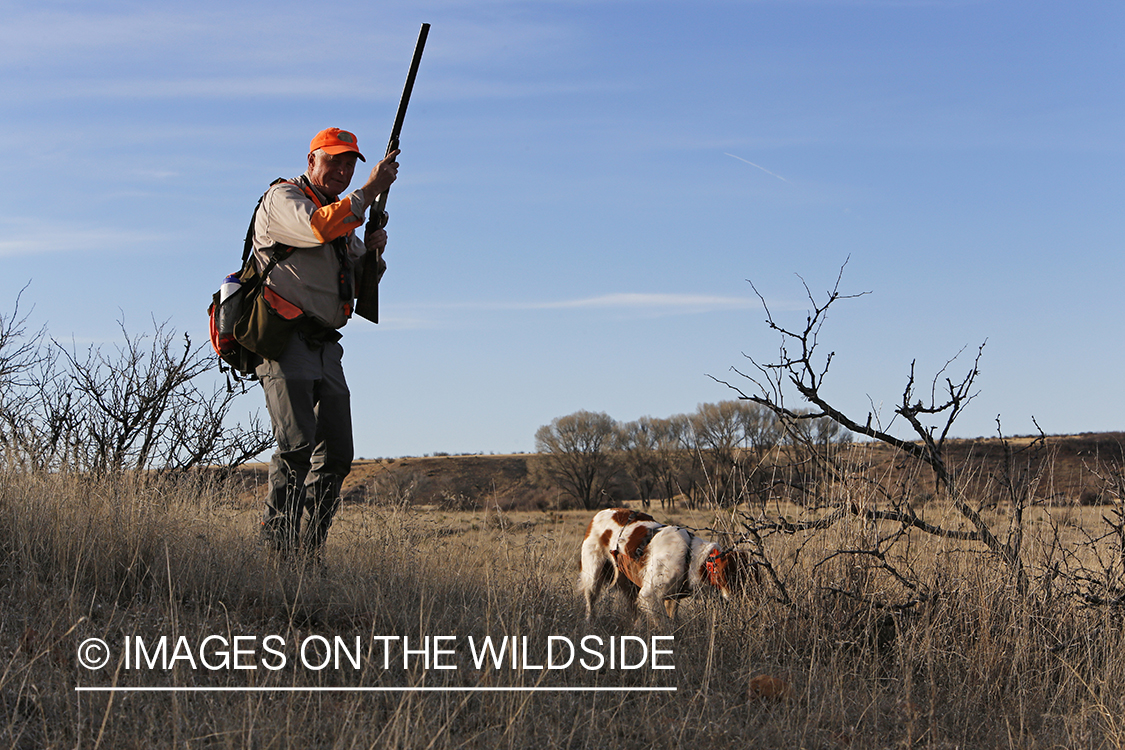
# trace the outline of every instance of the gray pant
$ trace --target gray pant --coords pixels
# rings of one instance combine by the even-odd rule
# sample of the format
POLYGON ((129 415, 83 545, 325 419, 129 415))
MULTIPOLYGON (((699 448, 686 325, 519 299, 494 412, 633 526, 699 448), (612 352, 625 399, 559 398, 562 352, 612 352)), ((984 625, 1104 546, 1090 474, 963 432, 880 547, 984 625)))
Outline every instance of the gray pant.
POLYGON ((301 537, 301 516, 308 510, 308 522, 303 539, 306 551, 315 553, 323 544, 340 500, 341 483, 350 471, 353 453, 350 395, 342 368, 343 349, 338 342, 310 345, 297 333, 278 360, 267 360, 255 370, 261 382, 278 447, 270 461, 269 486, 263 528, 266 537, 279 551, 295 550, 301 537))

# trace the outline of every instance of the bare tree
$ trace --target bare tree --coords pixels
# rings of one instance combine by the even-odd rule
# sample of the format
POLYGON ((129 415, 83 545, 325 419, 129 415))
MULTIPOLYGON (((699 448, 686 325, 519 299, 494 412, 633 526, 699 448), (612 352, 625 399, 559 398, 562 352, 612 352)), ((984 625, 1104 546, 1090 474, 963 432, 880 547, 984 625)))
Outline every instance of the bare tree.
POLYGON ((606 414, 581 411, 555 419, 550 424, 540 427, 535 436, 536 448, 539 454, 539 469, 586 509, 592 509, 602 502, 616 469, 613 443, 617 429, 616 422, 606 414))
POLYGON ((687 418, 689 440, 685 441, 683 447, 691 451, 695 472, 706 503, 721 507, 736 505, 758 492, 759 480, 767 454, 777 444, 781 434, 773 412, 749 401, 730 400, 717 403, 700 404, 696 412, 687 418))
MULTIPOLYGON (((1026 576, 1020 556, 1020 533, 1010 532, 1006 542, 1000 539, 969 500, 956 468, 948 463, 944 447, 954 422, 976 395, 974 389, 983 350, 983 343, 964 375, 957 379, 946 376, 956 357, 937 372, 926 392, 919 392, 914 363, 894 414, 907 422, 916 439, 908 440, 895 436, 882 426, 878 413, 869 412, 861 422, 828 401, 824 387, 834 353, 822 354, 819 336, 829 309, 840 300, 860 297, 867 293, 848 295, 839 292, 843 267, 825 301, 819 303, 802 279, 810 305, 803 327, 789 328, 776 321, 762 295, 754 288, 765 309, 767 326, 782 337, 777 360, 763 363, 747 356, 756 371, 753 375, 731 368, 758 388, 751 394, 731 386, 745 399, 769 408, 785 425, 828 419, 853 433, 884 443, 929 467, 937 484, 971 528, 953 529, 929 523, 915 513, 910 504, 899 502, 888 492, 882 493, 888 505, 881 507, 861 507, 852 503, 841 503, 832 514, 804 527, 828 527, 848 512, 871 520, 897 523, 901 533, 913 529, 944 537, 979 542, 1009 567, 1021 588, 1026 586, 1026 576), (786 397, 793 389, 801 399, 802 407, 790 407, 786 397)), ((828 476, 841 478, 847 467, 835 462, 825 462, 821 468, 828 476)), ((786 524, 766 523, 755 527, 752 534, 760 534, 764 529, 785 530, 786 524)), ((877 547, 864 552, 883 556, 886 547, 877 547)), ((886 537, 881 544, 893 543, 893 537, 886 537)))
POLYGON ((621 465, 637 488, 643 507, 649 507, 660 486, 658 442, 660 435, 659 420, 647 416, 634 421, 621 424, 618 429, 617 444, 621 454, 621 465))
POLYGON ((655 420, 652 424, 654 466, 657 477, 657 485, 663 506, 666 501, 671 508, 677 495, 687 491, 688 478, 692 473, 693 458, 685 442, 690 434, 690 418, 685 415, 676 415, 668 418, 655 420))
POLYGON ((742 417, 743 447, 752 454, 752 459, 759 462, 764 458, 765 454, 774 448, 782 440, 783 430, 773 411, 756 404, 743 401, 742 417))
POLYGON ((718 507, 724 507, 737 503, 738 472, 740 465, 740 452, 745 440, 745 413, 753 404, 735 401, 725 401, 714 404, 708 403, 699 405, 691 420, 695 441, 695 446, 705 482, 707 503, 718 507))
MULTIPOLYGON (((794 499, 803 504, 813 507, 818 507, 829 501, 828 495, 833 479, 837 476, 838 448, 851 442, 852 434, 827 415, 805 419, 778 419, 778 425, 782 432, 788 461, 778 472, 784 477, 784 484, 794 491, 794 499)), ((809 413, 808 409, 797 409, 797 414, 802 415, 809 413)))

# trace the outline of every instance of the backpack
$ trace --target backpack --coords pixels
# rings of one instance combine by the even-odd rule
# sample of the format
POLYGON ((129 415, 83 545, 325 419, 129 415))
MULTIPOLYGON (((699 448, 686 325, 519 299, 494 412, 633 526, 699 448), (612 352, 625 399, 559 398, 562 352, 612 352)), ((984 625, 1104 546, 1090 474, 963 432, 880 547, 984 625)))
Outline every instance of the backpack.
MULTIPOLYGON (((254 379, 255 368, 265 359, 276 359, 281 356, 292 334, 305 316, 299 308, 286 301, 264 284, 266 279, 275 266, 294 251, 293 247, 277 244, 265 249, 271 252, 270 260, 259 274, 252 257, 256 213, 264 198, 264 193, 255 208, 245 237, 241 271, 226 276, 208 308, 210 340, 213 348, 220 359, 220 372, 232 371, 236 379, 240 376, 254 379)), ((286 180, 280 178, 271 183, 271 187, 286 180)))

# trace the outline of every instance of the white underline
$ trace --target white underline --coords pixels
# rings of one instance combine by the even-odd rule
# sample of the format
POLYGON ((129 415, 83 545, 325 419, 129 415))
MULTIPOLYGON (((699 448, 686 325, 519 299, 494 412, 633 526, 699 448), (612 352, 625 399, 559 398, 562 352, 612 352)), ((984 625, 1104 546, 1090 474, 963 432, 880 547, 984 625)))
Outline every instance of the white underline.
POLYGON ((111 686, 91 687, 75 686, 75 692, 673 692, 677 691, 677 687, 491 687, 295 687, 279 686, 275 687, 263 686, 235 687, 166 686, 148 687, 115 687, 111 686))

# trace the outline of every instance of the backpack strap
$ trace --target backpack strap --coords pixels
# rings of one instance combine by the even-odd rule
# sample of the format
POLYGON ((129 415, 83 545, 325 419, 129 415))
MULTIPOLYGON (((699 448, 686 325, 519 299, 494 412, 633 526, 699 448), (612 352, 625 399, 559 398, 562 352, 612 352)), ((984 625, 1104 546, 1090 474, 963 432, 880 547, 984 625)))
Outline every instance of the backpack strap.
MULTIPOLYGON (((270 273, 278 263, 288 257, 296 248, 279 244, 275 244, 267 248, 263 248, 263 252, 272 251, 270 259, 260 276, 263 283, 270 273)), ((244 272, 252 256, 256 215, 268 191, 259 198, 252 215, 244 241, 244 249, 242 257, 242 268, 244 272)), ((282 182, 291 182, 283 178, 278 178, 270 183, 270 188, 282 182)))
MULTIPOLYGON (((348 274, 352 266, 348 258, 346 239, 341 236, 330 243, 335 253, 340 266, 337 282, 339 297, 349 303, 349 317, 351 313, 350 302, 355 299, 354 286, 350 281, 348 274)), ((261 250, 271 252, 270 259, 259 277, 263 285, 270 272, 282 261, 294 252, 295 248, 277 243, 261 250)), ((246 270, 252 254, 256 215, 268 191, 259 198, 251 218, 245 238, 242 260, 242 271, 246 270)), ((284 178, 278 178, 270 183, 270 188, 280 183, 287 182, 299 187, 298 183, 284 178)), ((301 189, 309 195, 309 190, 301 189)), ((317 206, 320 203, 314 200, 317 206)))

